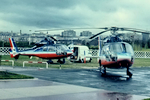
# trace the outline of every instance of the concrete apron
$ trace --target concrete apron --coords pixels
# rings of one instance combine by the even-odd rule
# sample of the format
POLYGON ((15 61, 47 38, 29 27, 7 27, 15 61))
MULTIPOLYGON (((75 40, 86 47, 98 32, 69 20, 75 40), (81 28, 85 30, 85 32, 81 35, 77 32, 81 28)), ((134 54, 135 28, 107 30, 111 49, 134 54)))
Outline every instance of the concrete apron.
POLYGON ((108 91, 101 89, 92 88, 80 86, 73 85, 60 83, 49 81, 48 81, 36 79, 32 80, 6 80, 0 81, 0 99, 5 99, 18 100, 22 99, 23 100, 45 100, 82 100, 141 100, 149 97, 144 96, 134 95, 133 95, 125 93, 121 93, 108 91))

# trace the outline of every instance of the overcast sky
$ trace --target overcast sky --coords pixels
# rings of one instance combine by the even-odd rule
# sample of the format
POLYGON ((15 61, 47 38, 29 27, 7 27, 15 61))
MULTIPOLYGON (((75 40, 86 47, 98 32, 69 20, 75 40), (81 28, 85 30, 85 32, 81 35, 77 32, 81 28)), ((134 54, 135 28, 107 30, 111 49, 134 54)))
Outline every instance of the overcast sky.
POLYGON ((22 32, 33 32, 36 30, 44 29, 63 28, 70 28, 77 27, 75 28, 94 27, 109 27, 113 26, 124 27, 137 28, 141 29, 148 30, 150 31, 150 0, 0 0, 0 31, 9 31, 18 32, 22 29, 22 32), (28 31, 31 30, 33 31, 28 31))

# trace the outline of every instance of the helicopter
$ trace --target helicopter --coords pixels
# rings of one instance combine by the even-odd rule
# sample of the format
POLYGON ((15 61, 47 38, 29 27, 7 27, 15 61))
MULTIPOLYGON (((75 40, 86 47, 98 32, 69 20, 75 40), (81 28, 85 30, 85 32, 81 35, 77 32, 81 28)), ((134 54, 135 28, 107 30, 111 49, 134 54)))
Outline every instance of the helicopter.
POLYGON ((137 29, 132 28, 128 28, 112 27, 105 27, 103 28, 97 28, 100 29, 104 29, 104 31, 98 33, 89 38, 90 39, 92 39, 98 36, 99 36, 99 56, 98 54, 99 62, 99 69, 101 73, 102 76, 105 76, 106 74, 106 68, 119 69, 126 68, 126 74, 131 78, 133 74, 130 71, 130 67, 133 65, 134 61, 134 52, 132 47, 129 43, 125 42, 124 43, 120 37, 119 36, 121 35, 116 32, 119 31, 129 31, 133 32, 149 34, 149 32, 137 29), (107 37, 103 40, 103 46, 102 48, 102 43, 101 36, 99 35, 109 31, 111 32, 111 35, 107 37))
POLYGON ((44 59, 48 59, 48 64, 52 64, 54 62, 50 59, 58 59, 57 63, 58 62, 62 64, 66 63, 65 62, 65 58, 72 55, 73 51, 72 53, 72 50, 68 49, 69 48, 65 45, 61 44, 57 44, 53 41, 57 41, 56 39, 51 36, 49 37, 52 39, 46 38, 35 44, 35 46, 29 49, 21 51, 19 51, 17 47, 13 38, 9 38, 9 40, 11 48, 9 50, 11 58, 13 58, 18 59, 20 55, 29 56, 30 59, 33 55, 34 56, 44 59), (64 60, 61 60, 62 59, 64 60))

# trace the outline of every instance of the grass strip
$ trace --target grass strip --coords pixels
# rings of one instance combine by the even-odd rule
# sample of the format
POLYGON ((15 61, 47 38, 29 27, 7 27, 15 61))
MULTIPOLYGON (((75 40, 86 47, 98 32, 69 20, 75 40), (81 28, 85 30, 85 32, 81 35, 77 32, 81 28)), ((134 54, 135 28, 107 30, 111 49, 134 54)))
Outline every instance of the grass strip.
MULTIPOLYGON (((78 63, 70 62, 70 61, 66 59, 66 60, 65 64, 61 64, 61 69, 62 68, 73 68, 88 67, 97 67, 99 66, 97 58, 92 58, 92 59, 91 63, 87 62, 88 63, 78 63)), ((16 60, 13 58, 12 58, 8 55, 3 55, 1 59, 4 60, 14 60, 15 62, 14 61, 14 66, 22 67, 23 65, 23 61, 35 61, 44 62, 48 61, 46 59, 42 59, 40 58, 34 57, 31 59, 30 60, 28 56, 20 56, 18 60, 16 60)), ((150 67, 150 58, 135 58, 134 61, 134 63, 132 67, 150 67)), ((46 68, 46 64, 35 64, 27 63, 26 62, 25 67, 35 67, 46 68)), ((60 65, 58 62, 57 64, 57 59, 55 59, 53 60, 54 64, 49 64, 48 67, 51 68, 59 68, 60 66, 60 65)), ((11 62, 3 62, 2 60, 1 65, 6 66, 12 66, 11 62)))
POLYGON ((33 79, 34 77, 23 75, 18 74, 5 71, 0 71, 0 79, 33 79))

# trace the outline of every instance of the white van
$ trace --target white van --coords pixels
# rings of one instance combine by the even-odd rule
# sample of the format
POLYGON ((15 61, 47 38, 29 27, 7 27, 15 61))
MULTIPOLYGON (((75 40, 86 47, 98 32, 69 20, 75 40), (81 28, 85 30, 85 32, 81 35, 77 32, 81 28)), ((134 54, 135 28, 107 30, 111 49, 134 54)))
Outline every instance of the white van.
MULTIPOLYGON (((70 61, 73 62, 74 61, 78 61, 82 63, 86 60, 86 61, 91 62, 92 59, 90 57, 92 56, 90 52, 89 53, 89 48, 86 46, 77 45, 73 45, 73 52, 74 52, 72 56, 70 57, 70 61)), ((71 48, 70 46, 69 48, 71 48)))

